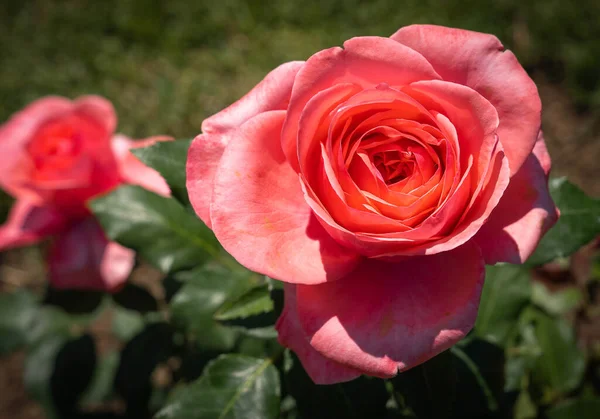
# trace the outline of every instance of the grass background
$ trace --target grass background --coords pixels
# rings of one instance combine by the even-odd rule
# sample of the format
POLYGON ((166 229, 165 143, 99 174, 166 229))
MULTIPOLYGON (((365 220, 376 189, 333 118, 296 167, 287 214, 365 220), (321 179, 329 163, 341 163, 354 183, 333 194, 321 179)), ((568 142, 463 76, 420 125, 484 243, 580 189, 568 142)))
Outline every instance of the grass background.
POLYGON ((72 97, 87 93, 95 93, 108 97, 116 106, 120 119, 120 131, 138 138, 164 132, 181 138, 197 135, 202 120, 242 95, 276 65, 289 60, 305 59, 318 50, 343 43, 348 38, 359 35, 389 35, 402 26, 414 23, 432 23, 494 33, 515 53, 529 72, 563 88, 577 113, 595 113, 600 104, 600 1, 582 0, 575 5, 559 0, 498 0, 491 2, 476 0, 374 0, 267 1, 263 0, 3 0, 0 6, 0 122, 29 102, 43 95, 56 94, 72 97))

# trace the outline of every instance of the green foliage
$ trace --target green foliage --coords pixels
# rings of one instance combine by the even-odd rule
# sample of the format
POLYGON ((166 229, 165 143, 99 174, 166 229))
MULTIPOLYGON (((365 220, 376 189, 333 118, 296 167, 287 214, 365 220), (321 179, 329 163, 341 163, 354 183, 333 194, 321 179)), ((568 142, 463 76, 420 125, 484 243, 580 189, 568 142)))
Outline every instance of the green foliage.
POLYGON ((273 359, 257 359, 239 355, 222 355, 207 366, 201 378, 188 386, 175 392, 164 408, 156 414, 156 419, 243 419, 247 418, 274 419, 279 416, 280 391, 279 376, 277 370, 273 365, 273 359))
POLYGON ((529 304, 531 297, 531 280, 528 271, 519 266, 488 266, 486 270, 486 278, 479 308, 475 331, 476 335, 504 345, 515 327, 515 320, 524 308, 529 304))
POLYGON ((18 290, 12 293, 0 294, 0 355, 9 353, 19 348, 25 344, 27 340, 27 336, 37 309, 36 301, 33 295, 25 290, 18 290))
POLYGON ((548 387, 550 392, 567 393, 577 388, 580 384, 585 372, 586 362, 584 353, 579 349, 575 338, 574 331, 564 319, 554 318, 540 311, 531 309, 526 316, 526 320, 534 324, 541 353, 537 359, 533 371, 533 379, 539 380, 541 387, 548 387))
POLYGON ((148 261, 166 273, 196 266, 219 253, 215 238, 207 227, 175 200, 162 197, 137 186, 122 186, 110 194, 93 200, 90 206, 109 237, 127 247, 134 249, 148 261))
POLYGON ((189 204, 189 200, 186 188, 186 172, 185 168, 187 156, 187 152, 192 140, 176 140, 178 141, 159 142, 147 147, 131 150, 142 162, 158 171, 166 181, 170 188, 173 196, 183 204, 189 204))
POLYGON ((569 400, 560 404, 546 412, 548 419, 593 419, 597 417, 600 412, 600 398, 596 397, 597 398, 582 398, 573 400, 569 400))
POLYGON ((560 258, 568 256, 600 234, 600 201, 591 198, 565 178, 550 179, 549 186, 552 197, 561 213, 559 220, 552 230, 544 236, 533 255, 526 262, 530 265, 539 265, 560 258))

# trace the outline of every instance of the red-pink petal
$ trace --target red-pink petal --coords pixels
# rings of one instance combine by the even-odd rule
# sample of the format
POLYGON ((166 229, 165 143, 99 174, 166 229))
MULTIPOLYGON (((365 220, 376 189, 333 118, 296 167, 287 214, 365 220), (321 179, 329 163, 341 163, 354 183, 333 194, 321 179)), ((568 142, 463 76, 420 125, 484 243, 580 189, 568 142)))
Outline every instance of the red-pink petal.
POLYGON ((332 384, 342 382, 349 381, 361 375, 361 372, 338 363, 325 357, 315 350, 310 344, 299 322, 296 303, 296 285, 290 284, 285 284, 284 298, 285 302, 284 309, 276 324, 276 328, 278 332, 278 340, 284 346, 293 350, 301 361, 305 370, 316 384, 332 384))
POLYGON ((143 187, 148 190, 163 196, 170 196, 170 189, 164 178, 154 169, 147 166, 138 159, 135 155, 130 152, 131 149, 147 147, 159 141, 172 141, 172 137, 162 136, 151 137, 144 140, 134 141, 123 135, 117 134, 112 139, 112 148, 115 154, 121 176, 124 182, 134 185, 138 185, 143 187))
POLYGON ((476 245, 470 243, 446 253, 409 258, 402 262, 390 263, 367 259, 353 272, 340 281, 312 286, 300 285, 296 286, 298 315, 301 326, 308 336, 311 345, 325 357, 369 375, 381 377, 393 377, 397 372, 411 368, 447 349, 465 336, 470 330, 475 322, 485 271, 480 251, 476 245))
POLYGON ((75 112, 84 115, 88 117, 103 127, 109 135, 113 133, 116 128, 117 122, 117 117, 113 105, 106 99, 102 97, 93 95, 88 95, 77 98, 73 103, 75 112))
POLYGON ((116 291, 125 283, 134 265, 135 255, 133 251, 113 242, 109 242, 97 222, 90 217, 70 227, 70 229, 57 236, 49 250, 49 280, 54 287, 62 289, 76 289, 106 291, 116 291))
POLYGON ((72 102, 65 98, 50 96, 38 100, 30 104, 25 108, 11 117, 12 118, 0 127, 0 155, 5 156, 11 156, 10 160, 5 158, 0 166, 0 186, 9 193, 16 196, 32 195, 31 199, 40 198, 35 194, 31 194, 19 187, 19 182, 14 180, 18 173, 15 173, 15 169, 21 162, 25 148, 31 138, 42 124, 50 119, 55 118, 68 112, 73 108, 72 102))
POLYGON ((340 83, 352 83, 363 88, 373 88, 382 83, 386 83, 391 86, 401 86, 419 80, 439 79, 439 76, 423 56, 411 49, 394 42, 387 38, 375 37, 356 37, 344 42, 344 49, 336 47, 321 51, 311 56, 297 74, 288 109, 288 113, 282 134, 282 146, 285 154, 295 170, 298 171, 297 142, 298 128, 301 115, 308 101, 321 91, 340 83))
POLYGON ((548 175, 551 166, 551 162, 541 133, 532 153, 521 168, 511 179, 509 185, 495 210, 474 239, 482 250, 486 263, 493 264, 499 262, 522 263, 532 254, 543 235, 554 225, 558 218, 559 213, 548 191, 548 175))
POLYGON ((40 207, 28 200, 23 199, 15 202, 9 215, 7 222, 0 227, 0 250, 5 250, 10 248, 29 245, 37 242, 50 235, 56 234, 65 227, 65 221, 60 212, 48 207, 40 207))
POLYGON ((498 133, 508 159, 512 175, 518 171, 533 149, 541 123, 541 102, 535 85, 511 51, 506 50, 495 36, 464 30, 431 25, 412 25, 400 29, 391 38, 417 51, 427 59, 442 79, 471 87, 491 102, 498 111, 500 122, 498 133))
POLYGON ((200 134, 193 141, 189 149, 186 164, 186 186, 190 202, 199 218, 210 228, 212 228, 210 216, 210 204, 212 200, 213 182, 216 171, 223 153, 230 139, 230 133, 217 134, 200 134))
POLYGON ((246 95, 228 107, 203 121, 202 126, 203 133, 224 133, 239 126, 251 118, 261 113, 274 110, 283 110, 287 108, 296 74, 303 65, 303 61, 293 61, 281 65, 273 70, 246 95))
POLYGON ((348 273, 359 262, 359 256, 342 248, 327 234, 313 215, 303 196, 298 177, 285 160, 279 140, 281 126, 285 117, 285 111, 272 111, 257 116, 247 122, 231 134, 232 140, 225 150, 215 176, 210 213, 213 231, 224 248, 248 269, 291 283, 315 284, 336 279, 348 273))

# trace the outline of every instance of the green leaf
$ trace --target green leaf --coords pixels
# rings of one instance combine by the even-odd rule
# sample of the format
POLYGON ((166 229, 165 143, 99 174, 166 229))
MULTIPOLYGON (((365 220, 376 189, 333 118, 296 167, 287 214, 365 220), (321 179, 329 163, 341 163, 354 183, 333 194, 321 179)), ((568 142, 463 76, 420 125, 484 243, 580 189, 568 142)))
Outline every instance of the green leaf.
POLYGON ((112 330, 113 334, 122 341, 127 341, 142 330, 144 326, 144 318, 138 312, 122 308, 117 308, 113 311, 112 330))
POLYGON ((91 201, 90 206, 109 237, 125 246, 136 250, 144 258, 166 273, 194 267, 204 262, 211 256, 218 256, 219 247, 212 233, 202 222, 189 212, 176 200, 162 197, 137 186, 127 186, 121 187, 109 194, 91 201))
POLYGON ((561 212, 560 218, 554 227, 544 236, 533 255, 527 261, 527 265, 539 265, 559 258, 568 256, 590 241, 600 233, 600 201, 588 197, 584 192, 564 178, 555 178, 550 180, 549 187, 552 198, 561 212))
POLYGON ((244 419, 249 418, 274 419, 279 417, 280 394, 279 376, 272 359, 258 359, 240 355, 223 355, 209 363, 200 379, 190 385, 175 392, 165 407, 156 414, 156 419, 244 419))
POLYGON ((363 376, 351 381, 332 385, 316 385, 308 375, 296 355, 286 350, 283 365, 284 375, 287 392, 294 398, 300 418, 321 419, 343 418, 348 419, 379 418, 386 416, 386 404, 389 398, 384 380, 363 376))
POLYGON ((572 287, 562 290, 554 292, 550 292, 546 286, 542 283, 535 281, 533 284, 533 290, 532 299, 533 303, 543 309, 550 314, 555 315, 562 315, 574 310, 582 304, 583 300, 582 292, 577 287, 572 287))
POLYGON ((214 319, 223 321, 240 318, 245 318, 263 313, 269 312, 273 310, 273 302, 270 297, 269 287, 265 284, 264 286, 258 287, 251 289, 240 297, 227 301, 215 312, 214 319))
POLYGON ((515 419, 534 419, 538 417, 538 411, 537 407, 526 390, 520 392, 514 407, 515 414, 514 415, 515 419))
POLYGON ((513 265, 502 265, 500 266, 489 266, 486 270, 486 277, 474 331, 475 335, 505 346, 509 337, 516 327, 519 316, 531 299, 531 281, 529 273, 526 269, 513 265))
POLYGON ((597 419, 600 415, 600 398, 596 397, 591 398, 582 398, 566 401, 546 411, 547 419, 597 419))
POLYGON ((84 405, 95 405, 109 400, 113 392, 113 383, 118 366, 120 357, 118 352, 113 351, 105 354, 99 361, 95 369, 92 381, 82 397, 81 403, 84 405))
POLYGON ((50 336, 49 338, 42 341, 29 352, 25 361, 24 370, 24 385, 30 396, 42 405, 46 414, 49 419, 54 419, 59 417, 52 400, 50 381, 53 371, 55 359, 59 351, 67 339, 65 336, 50 336))
POLYGON ((34 297, 30 292, 20 289, 11 293, 0 294, 0 355, 7 354, 18 349, 26 343, 28 334, 38 308, 34 297))
POLYGON ((189 200, 186 188, 186 167, 187 153, 191 143, 191 139, 162 142, 157 142, 151 146, 131 150, 142 162, 158 171, 166 181, 170 188, 173 196, 185 205, 189 204, 189 200))
POLYGON ((573 328, 563 318, 554 318, 536 309, 530 309, 527 314, 528 320, 534 324, 536 337, 542 353, 536 360, 533 372, 533 377, 536 382, 556 393, 567 393, 578 387, 585 373, 586 361, 584 354, 577 344, 573 328))
POLYGON ((61 337, 65 339, 71 336, 73 327, 76 323, 73 318, 62 310, 51 306, 43 306, 38 309, 33 317, 27 336, 27 345, 32 348, 49 336, 61 337))
POLYGON ((221 267, 207 267, 176 273, 175 278, 184 284, 173 297, 170 302, 172 321, 175 327, 184 329, 190 339, 194 341, 202 348, 212 350, 228 350, 233 347, 238 332, 215 321, 214 315, 218 308, 228 299, 238 297, 256 285, 251 276, 245 276, 221 267))
POLYGON ((399 374, 392 379, 394 390, 402 395, 403 400, 414 412, 420 418, 450 418, 455 396, 456 380, 454 361, 451 351, 445 351, 426 362, 399 374))
POLYGON ((226 325, 234 327, 242 333, 248 336, 263 339, 273 339, 277 337, 277 333, 274 327, 277 317, 273 311, 274 305, 272 297, 270 284, 266 283, 258 287, 250 288, 246 293, 228 300, 215 312, 214 319, 226 325))
POLYGON ((529 323, 529 319, 530 315, 528 310, 525 310, 519 320, 518 329, 519 332, 515 341, 516 345, 507 349, 507 357, 505 365, 505 391, 519 391, 523 388, 524 380, 535 365, 539 356, 541 355, 541 349, 539 345, 533 324, 529 323))

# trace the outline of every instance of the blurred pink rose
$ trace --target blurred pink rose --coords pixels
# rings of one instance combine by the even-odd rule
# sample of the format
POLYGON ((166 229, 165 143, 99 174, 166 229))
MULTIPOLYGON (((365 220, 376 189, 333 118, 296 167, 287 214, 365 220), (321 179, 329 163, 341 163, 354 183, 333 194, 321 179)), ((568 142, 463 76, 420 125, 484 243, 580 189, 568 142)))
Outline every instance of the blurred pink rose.
POLYGON ((124 283, 134 265, 134 252, 108 240, 86 206, 88 200, 113 189, 123 183, 138 184, 163 195, 169 195, 169 189, 163 178, 154 170, 143 165, 128 149, 167 139, 162 137, 136 142, 121 135, 114 135, 117 120, 112 104, 101 97, 85 96, 73 101, 59 97, 46 97, 32 103, 0 127, 0 154, 2 161, 0 168, 0 187, 17 199, 6 223, 0 227, 0 250, 32 244, 52 236, 48 257, 49 277, 54 287, 105 290, 114 291, 124 283))
POLYGON ((290 62, 275 69, 241 100, 202 122, 203 133, 192 142, 187 161, 187 183, 190 199, 199 217, 211 228, 225 249, 247 268, 286 282, 286 305, 277 325, 280 342, 295 351, 316 383, 331 383, 349 380, 363 373, 385 378, 426 361, 463 338, 474 325, 484 278, 484 263, 522 262, 531 254, 544 233, 557 221, 558 213, 548 193, 547 182, 550 161, 540 130, 541 103, 535 85, 510 51, 506 51, 495 36, 437 26, 417 25, 403 28, 389 38, 359 37, 348 40, 344 45, 318 52, 305 62, 290 62))

